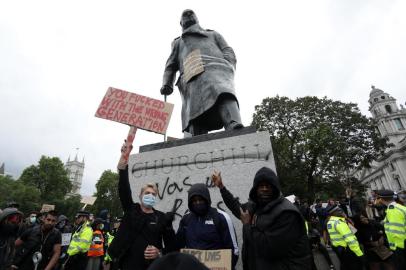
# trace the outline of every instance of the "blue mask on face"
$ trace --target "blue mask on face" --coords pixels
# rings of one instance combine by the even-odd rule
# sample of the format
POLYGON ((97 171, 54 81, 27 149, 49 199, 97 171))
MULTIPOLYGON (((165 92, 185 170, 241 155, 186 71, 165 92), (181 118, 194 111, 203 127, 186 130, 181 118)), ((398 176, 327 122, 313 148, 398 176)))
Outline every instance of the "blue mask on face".
POLYGON ((156 196, 155 196, 152 194, 145 194, 144 196, 143 194, 142 201, 143 205, 148 208, 152 208, 155 205, 156 201, 156 196))

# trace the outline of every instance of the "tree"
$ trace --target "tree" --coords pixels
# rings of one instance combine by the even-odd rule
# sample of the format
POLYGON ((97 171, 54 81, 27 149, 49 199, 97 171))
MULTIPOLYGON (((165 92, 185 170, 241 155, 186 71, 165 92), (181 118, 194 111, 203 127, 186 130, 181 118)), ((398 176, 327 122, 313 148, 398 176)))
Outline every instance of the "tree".
POLYGON ((282 182, 285 192, 293 193, 313 199, 316 191, 328 184, 338 181, 345 185, 350 183, 345 174, 349 170, 366 166, 386 147, 386 140, 380 138, 376 132, 373 120, 361 114, 356 104, 330 100, 325 97, 321 99, 309 96, 292 100, 286 97, 265 98, 260 105, 256 106, 252 124, 259 130, 269 130, 271 138, 277 170, 282 182))
POLYGON ((31 186, 27 186, 20 182, 15 180, 9 176, 0 176, 0 208, 5 207, 9 202, 14 201, 20 204, 19 208, 23 213, 27 213, 30 211, 38 209, 41 205, 40 199, 40 195, 39 191, 35 188, 31 186))
POLYGON ((61 160, 57 157, 50 157, 42 156, 39 161, 38 165, 33 165, 25 169, 22 174, 19 180, 26 185, 34 187, 40 192, 40 197, 43 202, 47 203, 51 203, 57 200, 63 200, 67 193, 71 191, 72 185, 68 178, 68 174, 61 160))
POLYGON ((119 177, 117 173, 113 172, 110 170, 105 170, 101 176, 96 185, 97 190, 95 194, 96 200, 91 210, 96 214, 100 213, 101 210, 105 209, 109 210, 110 215, 114 217, 121 216, 123 212, 121 207, 121 203, 119 199, 118 190, 118 181, 119 177))

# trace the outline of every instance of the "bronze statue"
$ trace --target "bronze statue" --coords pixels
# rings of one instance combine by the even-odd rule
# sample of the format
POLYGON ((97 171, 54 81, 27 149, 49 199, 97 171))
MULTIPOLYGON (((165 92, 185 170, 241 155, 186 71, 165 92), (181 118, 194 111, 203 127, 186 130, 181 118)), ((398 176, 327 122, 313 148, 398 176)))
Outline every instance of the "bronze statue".
POLYGON ((182 130, 188 132, 193 136, 207 133, 211 130, 221 129, 223 127, 227 130, 242 128, 238 102, 234 90, 234 75, 236 63, 236 58, 233 49, 229 46, 221 35, 215 31, 202 29, 195 14, 192 10, 185 10, 182 14, 180 23, 183 31, 181 36, 175 39, 172 43, 172 50, 166 64, 163 79, 163 85, 160 91, 164 95, 170 95, 173 91, 173 84, 175 80, 177 70, 180 74, 176 83, 182 98, 182 130))

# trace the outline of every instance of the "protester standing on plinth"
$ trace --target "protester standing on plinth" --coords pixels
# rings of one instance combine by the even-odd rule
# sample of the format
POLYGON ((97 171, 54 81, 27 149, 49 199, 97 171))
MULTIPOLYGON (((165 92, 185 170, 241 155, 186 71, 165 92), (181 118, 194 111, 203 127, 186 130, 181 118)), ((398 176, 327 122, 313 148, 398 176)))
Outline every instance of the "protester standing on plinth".
POLYGON ((232 259, 232 267, 234 268, 237 262, 239 253, 234 226, 229 215, 221 210, 211 207, 211 200, 210 193, 206 185, 207 184, 200 183, 192 185, 188 192, 188 205, 190 212, 182 217, 176 236, 178 248, 186 248, 206 250, 227 249, 231 249, 232 259))
POLYGON ((280 269, 293 270, 311 270, 311 252, 308 241, 304 219, 297 208, 293 204, 283 197, 278 178, 273 170, 263 166, 255 175, 252 188, 249 194, 249 202, 245 204, 241 205, 238 200, 227 190, 223 184, 221 174, 216 172, 212 176, 212 181, 216 186, 220 188, 221 195, 226 205, 234 215, 242 221, 243 225, 243 244, 242 257, 244 270, 256 270, 269 269, 276 270, 280 269))
MULTIPOLYGON (((154 208, 157 198, 157 188, 155 184, 148 184, 143 186, 139 194, 140 203, 134 203, 132 199, 131 190, 129 181, 127 160, 119 163, 119 187, 118 185, 120 199, 124 213, 123 219, 114 239, 110 245, 108 251, 109 256, 114 260, 119 260, 120 269, 125 270, 145 270, 153 261, 164 253, 174 250, 175 233, 172 226, 172 220, 167 218, 165 214, 159 211, 154 208), (162 248, 164 243, 165 249, 162 248)), ((126 153, 126 144, 122 148, 122 153, 126 153)))

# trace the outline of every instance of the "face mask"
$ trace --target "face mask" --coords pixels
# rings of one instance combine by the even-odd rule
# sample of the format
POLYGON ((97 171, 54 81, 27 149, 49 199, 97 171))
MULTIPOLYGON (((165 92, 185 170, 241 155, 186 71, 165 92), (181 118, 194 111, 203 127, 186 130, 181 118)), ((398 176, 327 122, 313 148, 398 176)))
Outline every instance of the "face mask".
POLYGON ((104 228, 104 224, 100 224, 99 227, 100 230, 103 230, 104 228))
POLYGON ((200 204, 193 205, 193 209, 196 214, 200 216, 204 216, 207 212, 208 208, 206 204, 207 203, 198 203, 200 204))
POLYGON ((32 223, 32 224, 36 222, 36 217, 30 217, 30 223, 32 223))
POLYGON ((145 194, 142 198, 142 202, 144 206, 148 208, 151 208, 155 205, 156 201, 156 197, 154 195, 150 194, 145 194))

